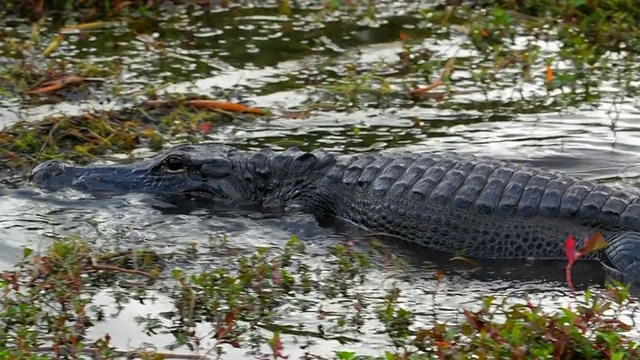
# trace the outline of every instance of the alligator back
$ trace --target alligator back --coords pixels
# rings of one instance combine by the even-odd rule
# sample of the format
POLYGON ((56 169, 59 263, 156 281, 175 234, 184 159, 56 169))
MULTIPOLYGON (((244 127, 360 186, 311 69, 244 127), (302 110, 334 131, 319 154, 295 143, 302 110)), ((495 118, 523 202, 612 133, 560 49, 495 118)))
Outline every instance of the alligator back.
POLYGON ((559 259, 564 257, 564 244, 569 234, 573 234, 581 247, 584 235, 592 235, 597 229, 604 234, 605 240, 621 230, 640 230, 640 199, 634 194, 566 175, 562 173, 508 162, 455 154, 415 153, 371 153, 342 157, 322 180, 322 191, 333 195, 336 215, 362 226, 374 232, 402 238, 440 251, 459 252, 463 255, 484 258, 520 258, 559 259))

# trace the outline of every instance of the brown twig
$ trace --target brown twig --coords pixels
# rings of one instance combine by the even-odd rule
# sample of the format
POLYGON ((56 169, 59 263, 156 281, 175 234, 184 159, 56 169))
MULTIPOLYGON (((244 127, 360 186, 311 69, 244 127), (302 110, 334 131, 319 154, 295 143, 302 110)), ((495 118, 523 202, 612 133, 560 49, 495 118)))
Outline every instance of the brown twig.
POLYGON ((91 267, 95 270, 104 270, 113 271, 130 274, 138 275, 146 277, 154 281, 156 277, 152 274, 147 272, 135 269, 129 269, 123 268, 116 266, 99 264, 95 257, 91 256, 91 267))
POLYGON ((26 93, 31 95, 40 94, 46 93, 61 89, 69 85, 80 84, 84 82, 84 78, 77 76, 69 76, 63 78, 51 81, 45 82, 42 87, 26 91, 26 93))
POLYGON ((426 93, 440 86, 444 85, 444 82, 451 72, 455 63, 455 58, 450 58, 447 62, 443 71, 439 78, 427 86, 415 88, 410 90, 409 93, 411 95, 421 95, 426 93))

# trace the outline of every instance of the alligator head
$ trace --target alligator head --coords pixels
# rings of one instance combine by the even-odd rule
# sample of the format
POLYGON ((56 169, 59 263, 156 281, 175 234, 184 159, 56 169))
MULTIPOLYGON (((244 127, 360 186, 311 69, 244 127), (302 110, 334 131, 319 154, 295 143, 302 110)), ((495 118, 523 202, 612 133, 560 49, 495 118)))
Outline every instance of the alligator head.
POLYGON ((219 199, 244 198, 251 194, 241 194, 243 182, 238 181, 238 176, 243 176, 233 160, 236 149, 228 146, 211 144, 202 146, 182 145, 167 150, 153 157, 129 164, 119 164, 76 166, 57 160, 51 160, 40 164, 33 169, 30 179, 33 183, 44 189, 53 191, 68 188, 91 194, 102 194, 149 193, 155 194, 200 196, 219 199))
POLYGON ((180 145, 169 149, 151 158, 141 160, 130 164, 119 164, 76 166, 56 160, 51 160, 40 164, 33 169, 30 179, 33 183, 46 190, 54 191, 67 188, 98 195, 114 195, 130 193, 148 193, 167 196, 183 195, 195 198, 203 198, 213 200, 217 203, 251 204, 275 206, 285 205, 312 187, 310 183, 324 175, 324 169, 334 163, 334 156, 321 151, 310 153, 293 148, 277 154, 268 149, 253 152, 241 151, 229 146, 214 144, 200 144, 198 145, 180 145))

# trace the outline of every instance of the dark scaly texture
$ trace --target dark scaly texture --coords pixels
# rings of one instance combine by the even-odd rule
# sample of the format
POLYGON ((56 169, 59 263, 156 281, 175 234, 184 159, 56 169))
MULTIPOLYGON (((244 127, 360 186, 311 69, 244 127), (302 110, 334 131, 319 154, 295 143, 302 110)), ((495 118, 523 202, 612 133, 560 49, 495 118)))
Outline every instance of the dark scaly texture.
POLYGON ((147 192, 162 195, 183 195, 203 197, 214 203, 234 205, 247 204, 289 212, 300 211, 320 216, 333 215, 350 221, 371 231, 415 242, 435 250, 460 253, 465 256, 480 258, 501 258, 564 259, 567 235, 574 234, 579 249, 585 236, 601 231, 609 244, 606 249, 589 255, 634 281, 640 279, 640 201, 637 195, 556 172, 508 162, 449 153, 372 153, 338 156, 323 151, 305 152, 292 148, 279 153, 266 149, 255 152, 244 152, 228 146, 205 144, 177 146, 154 157, 129 165, 102 165, 76 167, 54 161, 41 164, 33 171, 32 180, 40 186, 52 190, 68 187, 91 193, 147 192))
POLYGON ((565 255, 564 242, 570 232, 582 239, 582 234, 594 234, 593 221, 615 228, 617 224, 617 214, 623 214, 627 204, 603 190, 602 186, 587 182, 579 182, 561 173, 541 170, 505 162, 449 154, 445 157, 432 154, 360 154, 342 160, 322 182, 322 192, 335 193, 335 214, 373 231, 403 238, 437 250, 461 253, 468 256, 487 258, 517 258, 562 259, 565 255), (604 203, 605 193, 609 201, 604 203), (594 213, 593 208, 602 210, 594 213))

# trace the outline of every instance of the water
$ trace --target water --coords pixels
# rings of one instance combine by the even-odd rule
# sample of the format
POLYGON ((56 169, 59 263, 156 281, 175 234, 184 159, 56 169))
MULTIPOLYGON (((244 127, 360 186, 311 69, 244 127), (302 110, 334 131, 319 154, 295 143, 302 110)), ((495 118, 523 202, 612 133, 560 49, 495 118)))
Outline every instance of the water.
MULTIPOLYGON (((411 79, 425 85, 425 79, 417 75, 400 76, 396 67, 378 69, 381 62, 397 63, 397 54, 403 49, 398 35, 402 31, 421 41, 419 47, 436 59, 452 56, 474 56, 462 36, 442 37, 440 32, 413 11, 429 4, 416 2, 380 3, 375 18, 368 18, 363 10, 355 20, 344 12, 321 16, 322 7, 309 6, 291 19, 281 16, 275 8, 236 8, 226 11, 189 13, 180 7, 158 20, 139 20, 114 24, 105 28, 70 35, 52 57, 62 59, 69 58, 106 67, 119 63, 123 71, 108 83, 122 82, 125 94, 168 83, 163 92, 194 92, 214 96, 242 99, 280 113, 301 109, 311 101, 339 104, 337 108, 313 111, 304 119, 275 116, 272 120, 240 121, 215 126, 208 140, 249 148, 299 146, 306 149, 321 147, 341 154, 368 151, 456 151, 531 163, 617 186, 632 186, 640 180, 640 110, 635 100, 603 82, 602 99, 592 105, 564 110, 551 102, 541 83, 513 90, 500 81, 486 92, 471 83, 463 68, 455 72, 453 87, 461 92, 443 104, 426 100, 415 103, 397 96, 381 101, 361 95, 359 106, 349 106, 349 100, 322 90, 324 86, 349 82, 346 67, 354 63, 360 73, 377 68, 395 90, 411 79), (132 30, 149 35, 134 35, 132 30)), ((24 185, 21 191, 3 191, 0 210, 0 267, 9 268, 21 256, 23 247, 42 247, 51 238, 78 234, 100 247, 121 248, 147 245, 162 251, 182 247, 191 242, 206 243, 211 236, 228 235, 233 246, 250 250, 257 246, 281 247, 295 233, 316 253, 321 254, 327 246, 354 237, 353 229, 322 228, 310 217, 272 219, 250 214, 222 214, 201 210, 185 213, 141 195, 97 200, 78 194, 41 194, 24 185)), ((492 294, 517 301, 529 296, 551 308, 565 304, 570 300, 560 266, 540 267, 516 265, 488 267, 481 274, 425 253, 424 248, 399 247, 398 251, 410 263, 412 283, 400 281, 404 303, 425 319, 435 311, 440 318, 458 317, 460 308, 477 306, 479 298, 492 294), (445 267, 447 274, 434 302, 430 300, 436 290, 435 271, 445 267)), ((83 101, 62 100, 51 105, 26 104, 15 97, 0 99, 0 125, 6 126, 19 119, 37 120, 45 115, 55 113, 74 114, 88 108, 109 108, 121 105, 99 90, 83 101)), ((120 316, 98 325, 93 334, 112 333, 113 343, 123 347, 149 342, 162 346, 171 341, 170 337, 145 338, 131 320, 136 314, 159 313, 168 306, 169 300, 161 296, 157 303, 129 306, 120 316)), ((375 321, 366 328, 367 341, 348 348, 364 353, 378 353, 387 343, 375 321)), ((358 291, 371 299, 381 299, 389 285, 383 281, 384 273, 374 272, 358 291)), ((20 40, 28 37, 30 28, 17 20, 6 20, 3 30, 6 39, 20 40)), ((314 315, 290 309, 292 324, 302 322, 312 328, 317 322, 314 315)), ((321 341, 310 349, 319 355, 330 355, 332 350, 342 348, 336 341, 321 341)), ((351 304, 327 304, 325 310, 338 314, 350 311, 351 304)), ((540 44, 545 52, 557 51, 556 43, 540 44)), ((584 282, 602 280, 586 269, 584 282)))

